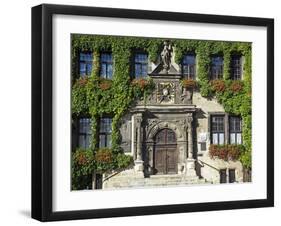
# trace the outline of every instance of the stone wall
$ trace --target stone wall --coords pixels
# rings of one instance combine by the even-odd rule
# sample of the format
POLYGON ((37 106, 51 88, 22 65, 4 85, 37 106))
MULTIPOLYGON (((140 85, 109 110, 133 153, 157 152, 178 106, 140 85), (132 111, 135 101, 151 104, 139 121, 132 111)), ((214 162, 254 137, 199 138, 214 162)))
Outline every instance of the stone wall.
POLYGON ((218 159, 211 159, 208 152, 210 143, 210 114, 215 113, 225 113, 223 107, 218 103, 216 99, 208 99, 201 96, 199 92, 194 92, 193 97, 193 104, 195 104, 197 109, 200 109, 196 115, 197 124, 196 129, 195 141, 197 141, 197 155, 198 163, 197 165, 198 169, 197 169, 200 176, 213 183, 219 183, 220 179, 219 170, 224 169, 235 169, 236 173, 236 182, 243 182, 243 169, 242 164, 238 161, 228 161, 228 162, 218 159))

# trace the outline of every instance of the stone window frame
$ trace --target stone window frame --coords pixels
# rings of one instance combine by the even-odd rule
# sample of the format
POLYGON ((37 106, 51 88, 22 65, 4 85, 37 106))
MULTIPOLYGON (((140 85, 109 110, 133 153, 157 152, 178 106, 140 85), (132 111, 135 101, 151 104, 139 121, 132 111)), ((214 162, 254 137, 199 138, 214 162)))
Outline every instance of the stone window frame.
POLYGON ((183 77, 189 79, 196 80, 197 74, 197 57, 195 51, 190 51, 186 52, 183 56, 183 58, 182 58, 180 67, 181 71, 183 77), (194 71, 193 76, 191 76, 188 74, 184 73, 184 66, 189 64, 184 64, 184 57, 186 57, 187 56, 193 56, 194 58, 194 63, 193 68, 194 66, 194 71))
POLYGON ((91 131, 91 119, 90 117, 86 115, 87 116, 81 116, 76 118, 73 123, 75 124, 72 126, 73 130, 72 131, 73 136, 72 143, 73 141, 72 146, 73 150, 77 149, 78 148, 86 149, 90 148, 92 136, 91 131), (82 119, 88 119, 90 123, 89 128, 89 132, 83 133, 80 132, 80 120, 82 119), (88 147, 84 146, 81 146, 79 137, 81 133, 81 136, 89 136, 89 145, 88 147))
POLYGON ((241 53, 237 52, 233 52, 230 57, 230 79, 233 80, 243 80, 244 64, 244 57, 241 53), (239 78, 234 76, 233 67, 233 57, 239 57, 240 59, 240 73, 239 78))
POLYGON ((243 144, 242 131, 243 131, 242 127, 242 125, 243 127, 242 122, 243 124, 241 116, 231 115, 229 115, 229 144, 243 144), (234 131, 231 131, 231 125, 230 127, 231 120, 232 118, 236 118, 237 120, 237 117, 240 121, 240 129, 239 131, 235 129, 234 131), (231 143, 231 134, 235 134, 235 143, 231 143), (238 143, 237 140, 237 136, 238 134, 242 134, 240 135, 241 137, 241 143, 238 143))
POLYGON ((236 181, 236 174, 237 170, 234 168, 228 168, 228 183, 235 183, 236 181), (229 181, 231 180, 230 174, 230 171, 234 171, 234 177, 233 181, 229 181))
POLYGON ((78 69, 77 67, 79 77, 89 77, 91 74, 93 69, 94 63, 93 65, 94 56, 92 51, 79 51, 78 54, 78 69), (81 56, 80 55, 83 54, 90 54, 91 56, 91 60, 81 60, 81 56), (80 64, 82 63, 86 64, 86 70, 85 74, 82 75, 80 69, 80 64), (91 65, 90 67, 90 71, 87 70, 87 66, 91 65), (89 75, 88 73, 89 71, 89 75))
POLYGON ((132 78, 135 79, 146 78, 148 75, 150 69, 150 65, 149 56, 148 52, 142 49, 136 49, 132 51, 131 57, 131 61, 130 65, 131 65, 130 69, 131 73, 130 73, 132 78), (135 56, 138 54, 143 54, 147 55, 147 64, 146 62, 147 67, 147 71, 146 75, 142 76, 136 76, 135 69, 135 63, 136 65, 135 56))
POLYGON ((236 175, 237 171, 236 168, 230 167, 232 168, 223 168, 219 169, 219 180, 221 184, 224 183, 235 183, 236 181, 236 175), (234 171, 234 178, 231 178, 230 175, 230 171, 234 171), (222 178, 222 172, 225 172, 225 178, 222 178))
POLYGON ((215 80, 219 79, 220 80, 224 78, 224 58, 223 54, 217 53, 219 54, 214 54, 210 56, 211 60, 210 61, 209 79, 211 80, 215 80), (213 69, 214 65, 213 62, 213 58, 218 58, 218 57, 222 58, 221 70, 221 74, 217 75, 214 75, 213 73, 213 69))
POLYGON ((110 51, 103 51, 101 52, 100 53, 100 63, 99 61, 100 65, 100 69, 99 74, 100 78, 108 79, 111 80, 113 79, 114 69, 114 57, 112 52, 110 51), (103 53, 105 55, 111 55, 111 61, 102 61, 102 57, 103 53), (102 74, 102 65, 104 64, 106 65, 106 75, 102 74), (107 69, 110 64, 112 66, 112 70, 110 75, 107 74, 108 73, 107 69))
POLYGON ((210 144, 213 144, 212 139, 212 117, 217 116, 224 117, 224 144, 227 144, 228 142, 228 114, 224 112, 211 112, 213 113, 209 113, 208 120, 208 128, 210 144))
MULTIPOLYGON (((98 143, 97 141, 98 148, 111 148, 112 144, 111 145, 107 145, 108 137, 108 136, 112 136, 112 122, 113 117, 110 115, 104 115, 98 119, 97 125, 97 129, 98 133, 97 132, 97 137, 98 143), (101 119, 106 119, 104 118, 111 119, 111 130, 110 132, 106 131, 102 131, 101 133, 100 129, 101 131, 101 119), (105 136, 105 145, 103 146, 101 146, 101 143, 100 136, 103 135, 105 136)), ((112 141, 112 137, 111 138, 111 143, 112 141)))
POLYGON ((221 184, 223 183, 227 183, 228 179, 227 181, 227 169, 225 168, 221 168, 223 169, 219 169, 219 180, 221 184))
MULTIPOLYGON (((241 120, 241 136, 242 138, 243 136, 243 128, 242 126, 243 120, 241 116, 239 115, 230 114, 225 112, 209 112, 208 115, 208 126, 209 140, 211 145, 212 143, 212 134, 211 125, 212 121, 211 121, 213 116, 224 116, 224 124, 225 122, 224 129, 225 133, 224 138, 224 144, 230 144, 230 126, 229 121, 231 117, 239 117, 241 120)), ((242 139, 241 145, 242 143, 243 145, 243 138, 242 139)))

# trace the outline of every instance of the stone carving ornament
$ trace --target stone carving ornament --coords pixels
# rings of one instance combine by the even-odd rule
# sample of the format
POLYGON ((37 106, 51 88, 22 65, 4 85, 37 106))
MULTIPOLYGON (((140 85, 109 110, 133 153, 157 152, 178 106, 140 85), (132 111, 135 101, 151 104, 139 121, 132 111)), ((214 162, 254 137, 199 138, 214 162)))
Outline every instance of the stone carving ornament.
POLYGON ((161 62, 163 66, 163 70, 165 73, 169 73, 168 72, 170 68, 171 62, 171 56, 172 48, 171 44, 167 41, 164 41, 164 47, 161 53, 161 62))
POLYGON ((158 119, 153 119, 155 118, 151 119, 147 119, 147 125, 146 130, 148 131, 152 130, 150 129, 153 128, 156 124, 160 122, 158 119))
POLYGON ((137 116, 135 117, 135 121, 137 125, 137 126, 141 126, 142 120, 142 116, 137 116))
POLYGON ((183 87, 181 87, 180 96, 180 101, 183 103, 187 104, 191 104, 192 102, 193 94, 193 90, 188 89, 183 87))
POLYGON ((192 113, 188 113, 187 116, 187 121, 188 123, 192 123, 193 119, 193 117, 192 113))
POLYGON ((175 92, 175 87, 174 83, 170 82, 161 82, 163 83, 158 83, 157 92, 157 99, 159 103, 172 103, 174 102, 175 92))
POLYGON ((159 132, 160 129, 165 128, 169 128, 175 131, 178 139, 179 139, 180 142, 184 137, 183 136, 183 132, 181 126, 182 125, 180 125, 174 121, 168 121, 162 122, 164 121, 159 121, 152 125, 151 125, 147 131, 147 141, 152 141, 156 133, 159 132))

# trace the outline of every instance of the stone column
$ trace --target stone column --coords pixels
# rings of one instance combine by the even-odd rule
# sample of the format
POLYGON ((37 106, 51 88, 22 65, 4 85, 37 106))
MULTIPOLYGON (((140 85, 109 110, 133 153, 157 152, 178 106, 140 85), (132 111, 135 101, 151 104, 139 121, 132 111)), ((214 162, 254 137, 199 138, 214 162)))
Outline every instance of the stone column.
POLYGON ((187 124, 188 138, 187 136, 188 144, 188 156, 186 160, 186 174, 189 176, 196 176, 195 165, 195 160, 193 156, 193 129, 192 125, 193 119, 193 115, 192 113, 188 113, 187 118, 187 124))
POLYGON ((136 114, 135 117, 135 130, 137 135, 136 138, 136 155, 135 164, 134 168, 136 172, 141 173, 143 173, 143 169, 144 169, 143 165, 142 152, 142 118, 142 114, 136 114))
POLYGON ((193 120, 192 113, 189 113, 187 118, 188 134, 188 159, 194 159, 193 154, 193 133, 192 122, 193 120))

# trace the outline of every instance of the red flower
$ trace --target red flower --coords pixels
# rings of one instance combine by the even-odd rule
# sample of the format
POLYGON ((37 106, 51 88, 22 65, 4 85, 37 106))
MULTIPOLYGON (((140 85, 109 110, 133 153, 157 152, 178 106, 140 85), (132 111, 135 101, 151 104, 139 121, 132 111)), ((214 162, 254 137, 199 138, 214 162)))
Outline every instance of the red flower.
POLYGON ((149 85, 149 81, 145 80, 147 79, 139 78, 141 79, 135 79, 132 81, 132 85, 137 87, 141 89, 142 90, 143 90, 149 85))
POLYGON ((239 145, 210 145, 209 150, 209 154, 211 158, 215 158, 216 157, 225 161, 232 160, 234 161, 238 159, 240 155, 241 151, 240 148, 243 146, 239 145))
POLYGON ((101 90, 105 91, 106 90, 110 89, 112 84, 112 81, 110 80, 102 79, 100 82, 99 86, 101 90))
POLYGON ((99 149, 96 154, 95 156, 95 160, 100 163, 111 163, 113 161, 113 157, 111 149, 105 148, 101 148, 103 149, 99 149))
POLYGON ((226 86, 224 80, 213 80, 212 82, 211 80, 211 85, 213 90, 217 92, 224 92, 226 88, 226 86))
POLYGON ((195 80, 189 79, 184 79, 181 81, 181 85, 185 88, 195 88, 197 86, 197 82, 195 80))
POLYGON ((86 156, 86 153, 81 151, 82 152, 78 152, 76 158, 77 164, 82 166, 87 164, 89 163, 91 159, 90 160, 88 156, 86 156))
POLYGON ((88 82, 89 81, 88 77, 81 77, 83 78, 79 78, 77 81, 77 83, 81 86, 85 86, 88 82))
POLYGON ((240 92, 243 88, 243 83, 240 81, 233 81, 230 86, 230 90, 235 93, 240 92))
POLYGON ((238 159, 240 152, 238 146, 233 145, 229 145, 228 153, 229 159, 234 160, 238 159))

